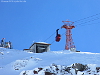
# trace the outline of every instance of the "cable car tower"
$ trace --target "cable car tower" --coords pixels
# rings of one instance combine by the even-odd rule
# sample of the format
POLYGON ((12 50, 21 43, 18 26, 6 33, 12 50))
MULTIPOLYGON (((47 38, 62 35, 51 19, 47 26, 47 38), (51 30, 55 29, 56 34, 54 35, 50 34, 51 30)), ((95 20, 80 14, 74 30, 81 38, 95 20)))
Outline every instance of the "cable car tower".
POLYGON ((66 42, 65 49, 68 50, 72 51, 76 51, 76 48, 73 41, 72 36, 71 29, 75 28, 76 27, 72 24, 75 22, 69 21, 61 21, 65 24, 60 28, 65 28, 66 30, 66 42))

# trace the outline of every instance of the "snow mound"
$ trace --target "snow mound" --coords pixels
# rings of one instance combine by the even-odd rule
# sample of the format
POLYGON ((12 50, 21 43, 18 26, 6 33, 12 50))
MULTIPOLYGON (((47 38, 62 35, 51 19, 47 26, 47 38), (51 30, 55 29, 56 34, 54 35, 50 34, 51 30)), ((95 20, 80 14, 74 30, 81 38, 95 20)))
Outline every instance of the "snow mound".
MULTIPOLYGON (((60 64, 56 66, 59 66, 59 72, 58 74, 58 75, 63 73, 61 72, 60 72, 62 69, 62 67, 64 67, 68 68, 68 66, 69 64, 69 67, 73 67, 72 66, 71 64, 78 63, 80 63, 84 65, 84 64, 88 66, 90 69, 88 73, 89 73, 90 71, 91 75, 93 74, 91 73, 100 75, 99 73, 100 61, 100 53, 96 53, 84 52, 73 52, 62 50, 64 51, 53 51, 41 53, 28 53, 21 50, 10 49, 0 48, 0 75, 17 75, 21 74, 20 75, 24 74, 25 75, 25 72, 28 75, 33 75, 34 73, 34 71, 40 71, 37 73, 41 74, 41 73, 45 74, 47 68, 48 69, 52 72, 49 73, 56 73, 56 71, 54 72, 52 71, 56 69, 57 68, 53 65, 51 66, 50 64, 54 64, 52 63, 58 64, 60 64), (50 69, 50 65, 53 69, 52 70, 50 69)), ((78 71, 77 74, 81 74, 80 75, 87 72, 88 71, 78 71)), ((75 69, 74 68, 70 68, 72 70, 70 70, 73 74, 75 73, 75 69)))

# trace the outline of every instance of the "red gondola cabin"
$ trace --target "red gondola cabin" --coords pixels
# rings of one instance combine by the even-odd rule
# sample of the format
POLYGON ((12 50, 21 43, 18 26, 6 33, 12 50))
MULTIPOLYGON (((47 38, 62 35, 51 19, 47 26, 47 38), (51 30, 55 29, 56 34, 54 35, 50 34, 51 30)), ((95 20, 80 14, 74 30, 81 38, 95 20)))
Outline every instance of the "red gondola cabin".
POLYGON ((61 38, 61 35, 59 33, 56 37, 56 42, 59 42, 61 38))

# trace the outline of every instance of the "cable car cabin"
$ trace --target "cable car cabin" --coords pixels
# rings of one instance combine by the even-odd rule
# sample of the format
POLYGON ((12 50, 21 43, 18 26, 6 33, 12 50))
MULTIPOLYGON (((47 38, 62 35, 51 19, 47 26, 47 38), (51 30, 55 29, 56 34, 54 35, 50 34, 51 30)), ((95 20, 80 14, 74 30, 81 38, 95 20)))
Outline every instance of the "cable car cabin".
POLYGON ((50 51, 50 45, 52 45, 47 43, 41 42, 36 42, 38 43, 33 43, 30 47, 29 49, 24 49, 24 51, 32 52, 35 53, 39 53, 46 52, 50 51))
POLYGON ((56 37, 56 42, 59 42, 61 38, 61 35, 59 33, 56 37))
POLYGON ((58 33, 59 29, 57 29, 56 32, 56 37, 55 41, 58 42, 60 41, 61 37, 60 33, 59 35, 58 33))

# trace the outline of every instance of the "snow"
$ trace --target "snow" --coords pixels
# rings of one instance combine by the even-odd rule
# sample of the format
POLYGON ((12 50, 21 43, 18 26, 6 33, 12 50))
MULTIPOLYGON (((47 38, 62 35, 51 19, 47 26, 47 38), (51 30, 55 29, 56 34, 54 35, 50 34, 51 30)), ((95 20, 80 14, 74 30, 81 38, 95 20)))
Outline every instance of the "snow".
MULTIPOLYGON (((95 71, 96 73, 96 67, 100 67, 100 53, 83 52, 73 52, 65 50, 59 51, 53 51, 41 53, 31 53, 25 52, 21 50, 10 49, 0 48, 0 75, 23 75, 24 72, 28 74, 29 75, 33 75, 33 74, 33 70, 38 71, 39 69, 37 68, 43 68, 43 70, 41 70, 38 74, 34 74, 35 75, 45 75, 44 72, 47 68, 48 69, 51 71, 52 71, 56 69, 56 67, 51 65, 53 64, 57 64, 57 66, 59 69, 59 70, 63 69, 67 66, 68 67, 72 66, 72 64, 76 63, 87 64, 89 68, 91 68, 91 73, 92 73, 91 75, 95 73, 93 72, 92 71, 95 71), (52 68, 52 70, 51 70, 50 65, 52 68)), ((80 71, 78 71, 77 75, 81 75, 84 73, 80 71)), ((71 72, 75 74, 75 73, 74 69, 71 69, 71 72)), ((88 75, 87 72, 83 72, 85 73, 84 74, 88 75)), ((100 75, 99 71, 97 74, 100 75)), ((59 73, 59 75, 63 74, 61 73, 59 73)))

